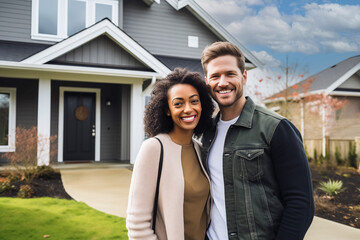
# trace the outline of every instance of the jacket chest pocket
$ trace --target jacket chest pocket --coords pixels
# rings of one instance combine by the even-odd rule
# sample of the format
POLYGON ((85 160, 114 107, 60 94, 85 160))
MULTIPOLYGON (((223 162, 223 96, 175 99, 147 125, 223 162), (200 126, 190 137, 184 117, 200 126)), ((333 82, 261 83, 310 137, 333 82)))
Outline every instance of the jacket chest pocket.
POLYGON ((243 150, 236 150, 235 155, 235 157, 234 166, 240 175, 241 178, 246 180, 255 181, 260 179, 263 174, 262 165, 262 161, 264 153, 264 149, 245 149, 243 150))

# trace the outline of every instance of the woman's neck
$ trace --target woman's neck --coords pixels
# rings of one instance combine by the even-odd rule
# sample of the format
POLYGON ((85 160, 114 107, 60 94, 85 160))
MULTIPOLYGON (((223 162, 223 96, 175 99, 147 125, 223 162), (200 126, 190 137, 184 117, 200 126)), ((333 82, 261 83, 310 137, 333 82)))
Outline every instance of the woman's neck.
POLYGON ((186 145, 191 144, 192 140, 193 131, 176 131, 174 128, 169 134, 170 137, 173 142, 180 145, 186 145))

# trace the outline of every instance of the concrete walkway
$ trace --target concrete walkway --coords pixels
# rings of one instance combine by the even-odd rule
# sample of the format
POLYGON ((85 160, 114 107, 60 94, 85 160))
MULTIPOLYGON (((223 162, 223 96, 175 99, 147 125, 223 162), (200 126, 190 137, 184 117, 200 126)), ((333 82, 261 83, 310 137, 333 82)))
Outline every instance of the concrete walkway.
MULTIPOLYGON (((68 168, 61 167, 60 170, 64 186, 68 194, 72 196, 75 200, 83 202, 92 207, 100 211, 122 217, 126 217, 127 200, 131 176, 131 171, 125 167, 107 167, 92 169, 94 168, 84 168, 80 169, 76 167, 68 168)), ((326 220, 321 218, 315 217, 311 226, 304 240, 356 240, 360 239, 360 230, 341 224, 326 220)))

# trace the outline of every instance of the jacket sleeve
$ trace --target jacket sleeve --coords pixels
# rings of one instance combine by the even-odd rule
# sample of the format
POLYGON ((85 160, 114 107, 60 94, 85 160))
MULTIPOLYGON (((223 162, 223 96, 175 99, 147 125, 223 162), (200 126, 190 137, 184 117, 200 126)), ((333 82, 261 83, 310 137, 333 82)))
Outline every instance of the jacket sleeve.
POLYGON ((310 170, 300 134, 294 125, 289 121, 285 119, 280 122, 275 131, 271 143, 271 154, 275 172, 278 183, 282 201, 284 206, 284 211, 281 220, 278 232, 276 236, 276 240, 299 240, 303 238, 311 223, 314 215, 314 201, 311 175, 310 170))
POLYGON ((126 223, 129 239, 155 240, 157 237, 152 229, 152 218, 157 177, 160 152, 160 143, 155 139, 148 139, 144 141, 138 154, 134 165, 130 187, 129 194, 126 223))

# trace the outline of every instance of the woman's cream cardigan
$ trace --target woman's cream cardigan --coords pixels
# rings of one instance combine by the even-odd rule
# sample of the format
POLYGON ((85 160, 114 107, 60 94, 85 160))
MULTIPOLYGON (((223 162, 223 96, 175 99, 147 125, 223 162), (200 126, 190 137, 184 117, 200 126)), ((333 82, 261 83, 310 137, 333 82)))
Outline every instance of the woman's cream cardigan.
MULTIPOLYGON (((156 236, 152 229, 152 216, 156 186, 160 153, 160 144, 157 139, 151 138, 144 141, 137 156, 133 171, 129 195, 126 224, 128 231, 129 239, 135 239, 184 240, 184 223, 183 214, 184 192, 184 180, 181 161, 181 146, 173 142, 168 134, 159 134, 157 137, 162 141, 163 147, 163 165, 159 191, 158 206, 156 221, 156 236)), ((209 178, 201 162, 199 144, 193 141, 194 145, 201 167, 210 183, 209 178)), ((210 218, 211 197, 210 195, 207 203, 208 223, 210 218)))

